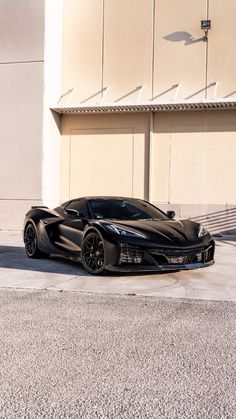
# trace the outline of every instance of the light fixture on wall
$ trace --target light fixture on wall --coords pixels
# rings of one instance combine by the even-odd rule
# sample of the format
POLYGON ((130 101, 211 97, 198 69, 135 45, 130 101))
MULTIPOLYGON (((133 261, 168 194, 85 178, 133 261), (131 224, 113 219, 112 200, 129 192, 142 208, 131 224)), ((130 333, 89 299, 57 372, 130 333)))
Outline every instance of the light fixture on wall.
POLYGON ((209 19, 205 20, 201 20, 201 28, 204 32, 205 34, 203 39, 206 43, 208 40, 208 30, 212 29, 211 28, 211 20, 207 20, 209 19))

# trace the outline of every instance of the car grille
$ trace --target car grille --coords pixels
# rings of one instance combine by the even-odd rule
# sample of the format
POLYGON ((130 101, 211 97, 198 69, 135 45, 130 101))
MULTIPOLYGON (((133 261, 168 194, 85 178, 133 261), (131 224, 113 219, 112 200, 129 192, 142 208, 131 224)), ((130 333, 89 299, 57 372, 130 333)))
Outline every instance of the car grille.
POLYGON ((139 249, 134 246, 129 246, 125 244, 121 244, 121 248, 120 255, 119 264, 139 264, 143 262, 143 252, 139 249))
POLYGON ((202 262, 203 260, 203 252, 197 252, 186 255, 172 255, 160 254, 154 253, 156 254, 151 254, 156 263, 161 265, 170 264, 175 264, 173 265, 180 264, 184 264, 202 262))
POLYGON ((121 244, 119 264, 144 264, 151 265, 155 264, 162 265, 175 265, 199 263, 200 262, 204 263, 208 262, 212 260, 214 255, 214 247, 215 246, 211 245, 206 248, 175 249, 167 249, 145 248, 143 249, 136 246, 132 246, 125 244, 121 244))
POLYGON ((204 250, 204 248, 201 248, 197 247, 199 248, 175 249, 153 249, 144 249, 150 253, 155 254, 161 254, 175 256, 173 255, 180 256, 194 254, 205 251, 204 250))
POLYGON ((196 253, 198 254, 193 254, 186 256, 165 256, 167 260, 168 264, 184 264, 188 263, 201 262, 202 260, 202 253, 196 253))

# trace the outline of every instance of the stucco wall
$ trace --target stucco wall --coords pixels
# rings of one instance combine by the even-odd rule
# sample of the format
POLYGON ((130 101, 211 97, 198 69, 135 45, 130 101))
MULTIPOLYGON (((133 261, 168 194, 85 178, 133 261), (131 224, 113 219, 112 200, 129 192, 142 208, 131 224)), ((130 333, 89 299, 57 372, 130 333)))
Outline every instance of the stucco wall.
POLYGON ((148 114, 131 115, 124 114, 118 115, 80 116, 64 116, 62 123, 61 173, 61 202, 78 196, 89 195, 117 195, 134 196, 142 198, 148 196, 148 189, 149 185, 148 174, 148 165, 149 158, 148 154, 149 146, 149 118, 148 114))
POLYGON ((61 180, 61 201, 84 195, 98 195, 102 194, 115 195, 126 195, 148 199, 165 210, 174 209, 179 217, 194 217, 228 209, 236 206, 236 194, 234 183, 236 176, 236 124, 234 111, 212 111, 208 112, 185 112, 153 113, 153 124, 148 113, 136 114, 77 116, 63 116, 62 127, 61 180))
POLYGON ((236 128, 235 111, 210 111, 202 112, 159 113, 154 115, 154 128, 151 140, 150 177, 150 197, 151 201, 162 205, 164 209, 172 207, 181 216, 195 216, 229 208, 236 206, 236 191, 234 185, 236 174, 236 128))
MULTIPOLYGON (((236 5, 232 0, 142 0, 88 0, 64 0, 64 18, 62 74, 62 88, 63 96, 60 103, 65 105, 89 103, 95 105, 102 102, 107 103, 149 101, 195 100, 236 97, 235 76, 236 57, 235 52, 236 27, 234 20, 236 5), (208 43, 204 39, 204 33, 201 29, 201 19, 211 19, 211 28, 208 34, 208 43)), ((106 160, 106 140, 109 136, 103 132, 104 138, 99 147, 95 146, 101 129, 116 130, 116 138, 125 155, 130 153, 129 141, 124 142, 124 128, 131 127, 146 138, 146 148, 138 146, 137 138, 133 139, 140 161, 145 162, 135 174, 133 183, 140 186, 129 191, 130 195, 146 197, 166 209, 172 207, 182 216, 192 216, 229 208, 236 205, 234 181, 236 177, 236 127, 234 111, 186 112, 126 115, 63 116, 61 200, 94 190, 101 194, 103 189, 109 193, 113 178, 114 190, 122 190, 123 180, 110 176, 106 160), (89 151, 94 165, 103 166, 108 178, 101 177, 101 189, 91 187, 91 180, 87 174, 89 163, 89 151), (145 178, 146 188, 142 187, 145 178), (79 184, 85 185, 80 189, 79 184)), ((123 189, 129 184, 131 176, 125 168, 128 163, 124 161, 123 169, 128 182, 123 189)), ((122 168, 122 162, 118 157, 118 163, 122 168)), ((110 143, 114 140, 111 134, 110 143)))
POLYGON ((63 103, 69 104, 83 102, 98 103, 103 96, 105 102, 148 100, 196 99, 218 97, 236 97, 234 78, 236 63, 235 49, 236 31, 235 21, 236 3, 231 0, 155 0, 64 0, 63 70, 62 81, 63 103), (204 33, 201 29, 201 19, 211 18, 212 27, 208 34, 208 43, 203 41, 204 33))
POLYGON ((44 0, 1 0, 0 27, 0 88, 1 130, 0 141, 1 145, 0 162, 0 229, 10 229, 21 228, 25 211, 32 205, 41 202, 42 178, 42 126, 43 104, 43 86, 44 14, 44 0))

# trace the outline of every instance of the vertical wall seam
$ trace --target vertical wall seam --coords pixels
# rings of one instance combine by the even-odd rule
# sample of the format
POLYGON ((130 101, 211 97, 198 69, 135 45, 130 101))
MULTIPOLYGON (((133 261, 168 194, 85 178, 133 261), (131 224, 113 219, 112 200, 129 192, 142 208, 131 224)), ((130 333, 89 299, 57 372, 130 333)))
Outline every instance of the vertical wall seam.
POLYGON ((132 129, 132 135, 133 133, 132 138, 132 197, 134 197, 134 149, 135 145, 134 136, 134 126, 132 129))
MULTIPOLYGON (((148 177, 145 181, 145 189, 144 191, 145 197, 149 202, 152 198, 151 194, 152 186, 151 182, 152 178, 152 165, 151 161, 152 157, 152 143, 153 139, 154 119, 154 113, 150 111, 149 120, 149 136, 147 140, 149 143, 144 145, 148 155, 145 158, 144 175, 148 177), (148 166, 146 169, 146 163, 148 166)), ((151 76, 151 89, 152 101, 154 97, 154 83, 155 79, 154 75, 155 69, 155 27, 156 5, 156 0, 153 0, 152 17, 152 53, 151 76)))
POLYGON ((60 202, 61 190, 60 176, 61 174, 61 133, 58 126, 58 115, 55 116, 50 109, 50 104, 57 101, 61 94, 62 73, 63 59, 62 55, 63 45, 63 0, 46 0, 44 3, 44 57, 43 80, 44 81, 42 110, 43 110, 42 138, 42 185, 41 191, 43 204, 51 206, 56 206, 60 202))
POLYGON ((104 92, 103 88, 104 90, 104 39, 105 27, 104 29, 105 21, 105 15, 104 17, 105 11, 105 0, 102 0, 102 43, 101 60, 101 99, 103 99, 104 92))
POLYGON ((72 133, 72 129, 70 129, 70 133, 69 146, 69 172, 68 176, 69 180, 69 186, 68 191, 69 195, 69 199, 71 199, 71 150, 72 146, 71 142, 72 143, 71 139, 72 133))
MULTIPOLYGON (((207 89, 208 83, 208 39, 205 43, 205 99, 207 99, 208 93, 207 89)), ((210 18, 209 17, 209 0, 206 0, 206 19, 210 18)))
POLYGON ((147 164, 148 166, 147 168, 145 167, 145 176, 147 176, 147 178, 145 182, 145 197, 149 202, 151 199, 151 184, 152 166, 151 162, 152 156, 152 151, 151 151, 153 139, 154 121, 154 112, 150 112, 149 119, 149 136, 147 140, 147 144, 145 146, 147 151, 146 162, 145 160, 145 165, 147 164))
POLYGON ((155 5, 156 0, 153 0, 153 13, 152 20, 153 18, 152 27, 152 61, 151 78, 151 83, 152 99, 153 101, 154 93, 154 78, 155 60, 155 15, 156 3, 155 5))
POLYGON ((168 204, 172 203, 171 202, 171 166, 172 150, 172 135, 171 135, 172 133, 170 128, 169 133, 169 171, 168 188, 168 204))

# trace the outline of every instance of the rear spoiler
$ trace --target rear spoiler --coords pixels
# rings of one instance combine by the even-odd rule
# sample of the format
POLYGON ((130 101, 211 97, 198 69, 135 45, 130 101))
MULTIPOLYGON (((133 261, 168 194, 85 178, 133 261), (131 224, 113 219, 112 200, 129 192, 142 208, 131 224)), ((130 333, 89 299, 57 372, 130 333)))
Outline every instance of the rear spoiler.
POLYGON ((41 210, 41 208, 45 209, 49 209, 49 207, 45 206, 31 206, 31 209, 35 209, 40 208, 41 210))

